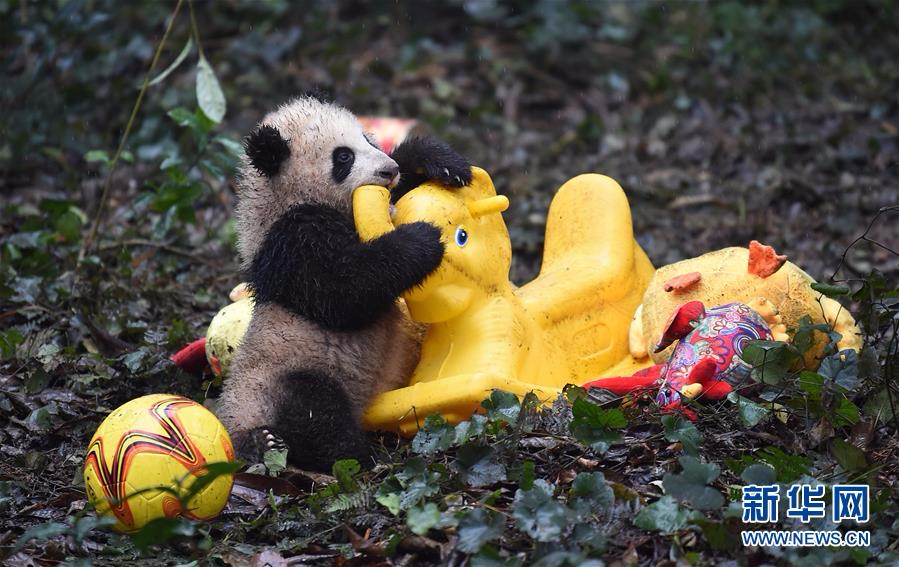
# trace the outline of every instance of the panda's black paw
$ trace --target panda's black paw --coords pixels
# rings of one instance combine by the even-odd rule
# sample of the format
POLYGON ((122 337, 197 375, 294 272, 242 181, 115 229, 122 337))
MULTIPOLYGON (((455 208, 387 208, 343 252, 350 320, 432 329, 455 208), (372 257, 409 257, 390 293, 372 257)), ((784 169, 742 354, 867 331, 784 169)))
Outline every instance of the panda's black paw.
POLYGON ((265 450, 286 451, 287 447, 286 442, 279 436, 263 428, 262 432, 264 436, 264 442, 265 450))
POLYGON ((439 266, 443 258, 445 251, 440 229, 428 222, 415 222, 413 223, 401 224, 396 228, 397 256, 404 259, 402 273, 395 274, 395 279, 403 283, 402 291, 420 283, 429 274, 439 266))
POLYGON ((232 440, 238 456, 243 460, 249 463, 258 463, 262 462, 265 452, 269 450, 273 450, 282 451, 287 449, 287 445, 281 437, 265 428, 256 428, 235 435, 232 440))
POLYGON ((391 155, 399 166, 401 175, 399 184, 391 191, 394 201, 424 181, 433 180, 450 187, 462 187, 471 182, 471 163, 442 141, 429 137, 416 137, 405 140, 391 155))

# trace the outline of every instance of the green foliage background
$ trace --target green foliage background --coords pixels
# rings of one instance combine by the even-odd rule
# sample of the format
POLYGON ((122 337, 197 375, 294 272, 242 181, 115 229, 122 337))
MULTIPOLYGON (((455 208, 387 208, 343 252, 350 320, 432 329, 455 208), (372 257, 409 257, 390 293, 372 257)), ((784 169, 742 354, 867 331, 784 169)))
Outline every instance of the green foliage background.
POLYGON ((322 563, 400 561, 574 565, 594 561, 715 563, 749 553, 755 563, 806 564, 896 561, 896 445, 897 248, 896 207, 899 191, 899 3, 886 0, 659 2, 464 0, 413 2, 222 1, 182 3, 152 73, 146 74, 177 3, 102 0, 0 1, 0 452, 0 554, 7 558, 112 563, 143 561, 241 564, 265 551, 322 563), (411 444, 381 435, 381 467, 363 474, 353 462, 338 463, 331 476, 312 477, 285 468, 284 454, 271 454, 252 471, 269 483, 212 524, 161 521, 133 540, 108 534, 87 511, 78 479, 83 448, 103 414, 127 399, 152 391, 177 391, 201 400, 216 393, 217 384, 175 370, 169 354, 200 334, 238 279, 231 212, 235 199, 232 181, 242 138, 271 107, 314 88, 361 114, 412 117, 486 168, 513 205, 505 215, 515 250, 512 278, 526 282, 538 269, 548 202, 559 183, 584 170, 605 172, 622 182, 631 201, 636 236, 657 266, 754 238, 775 246, 821 281, 839 280, 819 289, 850 307, 864 326, 866 349, 859 357, 831 354, 817 371, 790 367, 816 330, 805 325, 792 344, 758 343, 748 353, 765 390, 700 408, 700 421, 626 407, 572 389, 549 410, 497 391, 484 404, 484 414, 454 427, 431 415, 411 444), (748 482, 861 481, 874 487, 874 544, 870 550, 744 550, 737 545, 739 486, 748 482), (117 150, 146 76, 150 80, 119 158, 117 150))

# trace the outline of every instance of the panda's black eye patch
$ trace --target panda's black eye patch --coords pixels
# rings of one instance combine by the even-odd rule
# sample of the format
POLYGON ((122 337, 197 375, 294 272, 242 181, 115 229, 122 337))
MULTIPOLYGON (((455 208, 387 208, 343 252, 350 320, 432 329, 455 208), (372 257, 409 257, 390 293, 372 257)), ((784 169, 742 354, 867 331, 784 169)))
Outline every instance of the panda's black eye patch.
POLYGON ((355 154, 350 148, 344 147, 337 147, 332 154, 332 176, 336 183, 340 183, 346 179, 351 172, 355 158, 355 154))
POLYGON ((272 177, 278 173, 282 164, 290 155, 290 149, 288 143, 276 128, 268 125, 264 125, 252 132, 245 140, 245 150, 251 164, 262 176, 272 177))

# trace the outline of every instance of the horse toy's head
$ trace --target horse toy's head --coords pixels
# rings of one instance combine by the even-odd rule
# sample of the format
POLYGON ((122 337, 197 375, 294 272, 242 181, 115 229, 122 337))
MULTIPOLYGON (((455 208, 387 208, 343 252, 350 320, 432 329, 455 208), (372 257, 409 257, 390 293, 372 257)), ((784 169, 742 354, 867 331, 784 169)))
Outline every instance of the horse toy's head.
POLYGON ((443 262, 421 285, 406 292, 403 296, 413 317, 419 321, 429 323, 442 322, 457 316, 467 308, 475 297, 487 295, 509 286, 508 275, 511 262, 511 246, 508 233, 500 213, 508 207, 510 201, 504 196, 497 196, 491 180, 483 169, 472 167, 472 181, 468 186, 450 190, 436 183, 425 183, 406 195, 397 202, 393 221, 398 224, 425 221, 441 228, 445 252, 443 262))

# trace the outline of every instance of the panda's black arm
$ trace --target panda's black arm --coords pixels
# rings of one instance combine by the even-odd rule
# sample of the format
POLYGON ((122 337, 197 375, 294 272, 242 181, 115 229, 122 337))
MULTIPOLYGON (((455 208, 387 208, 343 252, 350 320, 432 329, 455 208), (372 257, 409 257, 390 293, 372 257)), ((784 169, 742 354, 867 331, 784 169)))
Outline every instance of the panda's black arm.
POLYGON ((393 151, 391 158, 398 163, 400 174, 400 181, 391 191, 391 199, 395 202, 413 188, 428 180, 434 180, 450 187, 461 187, 471 182, 471 165, 469 161, 443 142, 432 137, 414 137, 406 140, 393 151))
POLYGON ((360 242, 351 219, 333 208, 321 205, 305 204, 293 208, 273 224, 250 267, 248 280, 258 303, 275 302, 303 317, 331 330, 352 330, 362 328, 378 319, 392 306, 401 293, 419 283, 441 263, 443 252, 439 229, 427 223, 401 224, 397 229, 369 242, 360 242))

